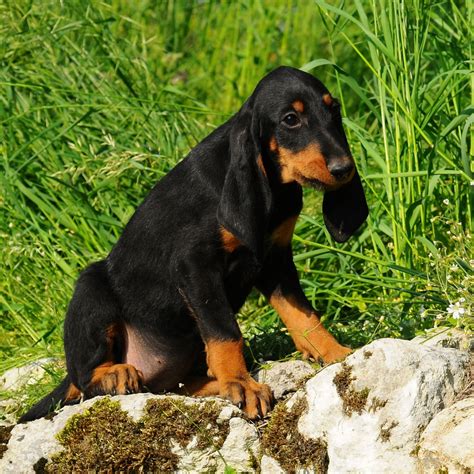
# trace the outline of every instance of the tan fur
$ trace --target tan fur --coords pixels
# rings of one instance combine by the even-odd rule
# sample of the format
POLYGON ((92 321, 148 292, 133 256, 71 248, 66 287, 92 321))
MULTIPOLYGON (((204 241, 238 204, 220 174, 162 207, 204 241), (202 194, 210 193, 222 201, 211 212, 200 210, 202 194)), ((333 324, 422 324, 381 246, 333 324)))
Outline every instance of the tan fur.
MULTIPOLYGON (((249 418, 254 419, 260 415, 265 416, 270 409, 272 401, 272 396, 271 391, 267 385, 257 383, 248 373, 243 355, 243 341, 242 338, 237 341, 225 341, 213 340, 206 342, 207 362, 211 373, 215 375, 218 383, 219 395, 230 400, 235 404, 243 404, 245 412, 249 418)), ((208 393, 217 387, 209 381, 195 388, 196 393, 203 394, 208 393)))
POLYGON ((237 248, 241 246, 241 243, 239 239, 232 233, 225 228, 221 226, 220 230, 220 234, 222 243, 225 250, 230 253, 235 251, 237 248))
POLYGON ((257 158, 257 164, 260 169, 265 176, 267 176, 267 175, 263 162, 261 154, 259 154, 257 158))
POLYGON ((292 108, 293 106, 294 110, 301 113, 304 112, 304 104, 301 100, 297 100, 292 103, 292 108))
POLYGON ((297 349, 306 357, 310 356, 317 360, 321 358, 326 362, 332 362, 336 360, 341 359, 351 352, 349 349, 340 345, 335 339, 323 326, 316 314, 303 310, 291 296, 287 298, 279 294, 275 294, 270 297, 270 304, 275 308, 285 325, 288 329, 297 349))
POLYGON ((329 93, 323 95, 323 101, 327 106, 331 106, 333 102, 333 99, 329 93))
POLYGON ((351 180, 355 172, 355 170, 343 181, 337 181, 335 177, 331 175, 327 167, 325 159, 316 143, 312 143, 302 150, 297 153, 283 147, 279 147, 275 138, 273 136, 270 141, 270 149, 278 154, 281 167, 281 178, 283 183, 297 182, 303 185, 305 179, 313 180, 317 180, 324 184, 328 190, 334 190, 351 180))
POLYGON ((143 374, 133 366, 129 364, 114 364, 110 362, 107 362, 94 369, 90 384, 90 386, 98 385, 103 393, 118 394, 126 394, 128 390, 134 392, 139 392, 143 381, 143 374))
POLYGON ((69 401, 81 399, 82 393, 75 385, 71 383, 67 391, 65 396, 64 401, 69 401))
POLYGON ((207 362, 209 368, 217 379, 245 378, 248 377, 248 373, 243 355, 243 340, 241 339, 237 341, 210 341, 206 344, 207 362))
POLYGON ((288 246, 291 242, 295 226, 298 216, 292 216, 279 225, 271 234, 271 239, 273 243, 281 247, 288 246))

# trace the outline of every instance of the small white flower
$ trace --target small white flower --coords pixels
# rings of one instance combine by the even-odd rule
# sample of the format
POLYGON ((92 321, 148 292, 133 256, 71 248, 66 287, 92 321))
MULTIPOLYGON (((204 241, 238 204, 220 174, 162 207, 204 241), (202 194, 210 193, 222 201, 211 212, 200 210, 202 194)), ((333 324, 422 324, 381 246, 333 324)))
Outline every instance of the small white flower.
POLYGON ((452 315, 453 319, 458 319, 465 313, 465 309, 461 306, 461 300, 457 302, 449 305, 447 309, 447 312, 452 315))
POLYGON ((450 269, 452 272, 456 272, 459 268, 458 265, 454 264, 452 265, 451 265, 450 269))
POLYGON ((443 200, 443 202, 445 205, 449 205, 450 203, 449 198, 448 200, 447 198, 443 200))

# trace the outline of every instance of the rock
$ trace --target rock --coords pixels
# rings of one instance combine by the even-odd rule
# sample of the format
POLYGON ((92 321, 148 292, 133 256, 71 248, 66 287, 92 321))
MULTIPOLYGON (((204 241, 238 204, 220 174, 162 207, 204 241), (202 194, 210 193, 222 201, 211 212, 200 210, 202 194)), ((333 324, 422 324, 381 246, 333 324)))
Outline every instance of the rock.
POLYGON ((20 367, 10 369, 3 373, 0 379, 0 386, 1 390, 10 391, 14 391, 22 389, 26 385, 30 385, 36 383, 45 373, 44 367, 57 361, 55 358, 43 358, 20 367))
POLYGON ((63 408, 53 417, 15 426, 11 432, 5 432, 0 449, 9 441, 0 466, 1 473, 33 472, 54 466, 55 472, 84 471, 133 471, 224 472, 227 466, 239 472, 283 473, 293 469, 297 472, 394 472, 414 473, 433 472, 446 468, 451 472, 464 472, 473 468, 473 445, 474 399, 467 388, 470 370, 470 354, 465 351, 393 339, 381 339, 349 355, 345 362, 328 366, 317 373, 310 364, 300 361, 276 363, 257 374, 257 381, 269 384, 280 401, 269 418, 257 426, 247 421, 238 407, 218 398, 197 399, 172 395, 140 394, 110 397, 97 397, 80 404, 63 408))
POLYGON ((296 391, 301 388, 307 379, 316 374, 316 370, 307 362, 299 360, 293 360, 282 362, 268 362, 269 367, 259 370, 256 375, 256 380, 260 383, 264 383, 269 385, 276 400, 282 399, 286 395, 296 391))
POLYGON ((420 470, 424 473, 437 473, 441 472, 458 473, 474 472, 474 396, 460 401, 443 410, 433 418, 422 435, 419 443, 418 456, 420 464, 420 470))
POLYGON ((262 474, 285 474, 285 472, 281 467, 277 461, 271 457, 267 455, 263 455, 261 459, 260 467, 261 471, 262 474))
MULTIPOLYGON (((57 437, 58 433, 62 433, 62 439, 66 437, 67 429, 87 447, 88 441, 83 441, 93 420, 92 415, 94 409, 100 413, 104 409, 101 404, 113 414, 106 423, 101 419, 96 429, 108 433, 112 446, 116 437, 129 430, 135 439, 126 438, 146 453, 146 443, 156 444, 158 439, 166 448, 165 459, 172 463, 175 469, 190 472, 199 472, 210 470, 217 470, 222 473, 226 464, 239 471, 250 471, 259 450, 258 434, 254 425, 246 421, 238 408, 221 399, 211 398, 202 398, 198 399, 171 395, 136 394, 132 395, 109 397, 97 397, 77 405, 64 407, 51 419, 40 419, 24 424, 17 425, 13 428, 6 452, 0 462, 0 473, 34 472, 40 464, 44 467, 54 454, 66 452, 68 448, 61 444, 57 437), (176 405, 178 416, 166 414, 161 402, 176 405), (80 429, 80 419, 67 423, 73 415, 81 414, 86 417, 84 426, 80 429), (156 413, 165 417, 158 422, 165 423, 169 426, 157 425, 152 417, 156 413), (153 411, 149 411, 149 402, 157 403, 153 411), (205 418, 199 418, 199 413, 205 413, 205 418), (152 434, 158 429, 159 436, 152 434), (80 434, 74 434, 74 429, 78 430, 80 434), (113 409, 117 412, 117 422, 113 409), (165 443, 170 442, 169 450, 165 443), (172 436, 176 433, 176 439, 172 436)), ((96 439, 94 433, 88 446, 99 444, 100 456, 107 456, 107 441, 96 439)), ((136 463, 136 450, 132 449, 130 459, 136 463)), ((65 469, 61 464, 58 470, 68 470, 72 464, 67 464, 65 469)), ((110 447, 113 459, 118 450, 110 447)), ((74 453, 75 445, 72 451, 76 456, 82 453, 74 453)), ((109 461, 100 458, 105 464, 109 461)))
POLYGON ((453 348, 470 352, 474 352, 474 335, 455 328, 432 328, 422 335, 416 337, 411 341, 428 346, 435 346, 447 348, 453 348))
POLYGON ((443 349, 420 345, 407 341, 391 339, 380 339, 350 355, 345 362, 328 366, 306 383, 308 412, 301 417, 298 426, 301 433, 310 438, 318 439, 327 444, 329 460, 329 472, 337 473, 352 472, 416 472, 417 461, 414 455, 421 433, 435 415, 453 402, 456 395, 465 386, 469 364, 469 354, 453 349, 443 349))

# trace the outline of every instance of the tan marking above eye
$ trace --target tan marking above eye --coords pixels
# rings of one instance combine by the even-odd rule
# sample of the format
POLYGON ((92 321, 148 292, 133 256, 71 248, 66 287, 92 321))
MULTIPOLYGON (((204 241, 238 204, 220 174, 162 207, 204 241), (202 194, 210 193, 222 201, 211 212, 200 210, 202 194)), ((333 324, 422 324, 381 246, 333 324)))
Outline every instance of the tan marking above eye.
POLYGON ((298 216, 291 216, 291 217, 282 222, 271 234, 271 239, 274 244, 283 247, 288 246, 291 242, 293 233, 298 216))
POLYGON ((304 104, 301 100, 297 100, 292 103, 292 106, 296 111, 301 113, 304 112, 304 104))
POLYGON ((331 106, 333 102, 333 100, 332 96, 328 93, 327 93, 323 95, 323 101, 327 106, 331 106))

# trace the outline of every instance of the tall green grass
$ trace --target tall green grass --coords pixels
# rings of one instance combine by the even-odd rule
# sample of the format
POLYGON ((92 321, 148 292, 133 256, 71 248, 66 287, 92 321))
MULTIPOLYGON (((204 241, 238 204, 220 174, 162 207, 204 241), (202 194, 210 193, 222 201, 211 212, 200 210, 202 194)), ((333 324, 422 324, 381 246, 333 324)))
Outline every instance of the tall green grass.
MULTIPOLYGON (((472 157, 473 87, 470 81, 472 11, 456 2, 370 0, 337 3, 263 0, 226 2, 180 0, 127 2, 116 0, 110 4, 81 2, 4 2, 0 7, 0 105, 1 199, 0 232, 2 237, 0 371, 44 355, 62 355, 62 320, 79 270, 108 253, 137 204, 151 188, 191 147, 236 111, 262 76, 280 63, 300 67, 317 75, 343 103, 345 127, 364 182, 370 208, 369 221, 356 238, 341 246, 330 240, 320 217, 321 196, 312 190, 305 190, 305 208, 294 239, 295 258, 305 290, 334 333, 344 342, 356 346, 382 336, 408 337, 437 323, 436 316, 441 314, 443 323, 473 325, 467 314, 472 307, 472 157), (462 319, 448 318, 447 307, 463 298, 466 311, 462 319)), ((239 316, 254 357, 281 357, 293 350, 276 316, 259 295, 252 295, 239 316)))

